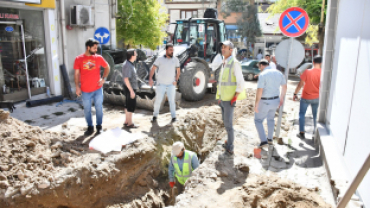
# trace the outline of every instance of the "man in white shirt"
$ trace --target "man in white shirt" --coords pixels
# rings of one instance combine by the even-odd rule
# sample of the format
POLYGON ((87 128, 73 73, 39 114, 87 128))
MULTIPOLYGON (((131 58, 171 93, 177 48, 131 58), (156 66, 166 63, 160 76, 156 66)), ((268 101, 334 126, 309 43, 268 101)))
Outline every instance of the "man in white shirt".
POLYGON ((276 64, 273 62, 272 62, 269 54, 267 54, 266 53, 265 58, 269 63, 269 66, 265 69, 276 69, 276 64))
POLYGON ((262 58, 263 57, 262 52, 260 49, 256 57, 256 58, 259 62, 262 58))

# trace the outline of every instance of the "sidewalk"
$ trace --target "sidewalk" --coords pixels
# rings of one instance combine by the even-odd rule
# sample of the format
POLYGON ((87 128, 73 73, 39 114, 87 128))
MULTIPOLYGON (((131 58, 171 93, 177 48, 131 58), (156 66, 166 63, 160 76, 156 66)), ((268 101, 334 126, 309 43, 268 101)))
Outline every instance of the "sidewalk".
MULTIPOLYGON (((82 106, 77 103, 63 103, 62 105, 56 106, 59 103, 52 103, 44 105, 33 107, 30 108, 26 107, 26 102, 22 102, 15 105, 16 109, 10 115, 15 118, 33 126, 38 126, 43 129, 48 129, 62 124, 66 122, 72 118, 84 118, 84 114, 82 106)), ((44 94, 43 95, 33 96, 34 100, 48 98, 44 94)), ((4 109, 5 110, 9 111, 8 109, 4 109)), ((95 112, 94 108, 92 111, 95 112)))

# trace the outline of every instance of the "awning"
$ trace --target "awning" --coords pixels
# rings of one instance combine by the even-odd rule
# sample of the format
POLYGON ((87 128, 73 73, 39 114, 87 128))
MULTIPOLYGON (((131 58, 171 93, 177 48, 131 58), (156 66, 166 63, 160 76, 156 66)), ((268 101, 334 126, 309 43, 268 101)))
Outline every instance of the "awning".
POLYGON ((237 30, 238 29, 237 25, 225 25, 226 30, 237 30))

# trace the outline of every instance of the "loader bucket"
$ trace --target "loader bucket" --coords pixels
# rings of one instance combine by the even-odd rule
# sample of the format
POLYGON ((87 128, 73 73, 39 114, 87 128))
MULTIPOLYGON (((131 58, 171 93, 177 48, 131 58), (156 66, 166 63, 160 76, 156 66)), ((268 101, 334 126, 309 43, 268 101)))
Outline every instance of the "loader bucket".
MULTIPOLYGON (((154 104, 156 99, 155 94, 153 91, 153 95, 148 95, 148 93, 142 93, 138 92, 136 98, 137 108, 144 109, 151 111, 155 110, 154 109, 154 104)), ((126 98, 122 91, 117 93, 112 91, 110 93, 108 90, 104 90, 104 102, 114 105, 121 106, 125 106, 126 102, 126 98)), ((181 94, 177 92, 176 97, 176 101, 177 107, 180 103, 181 99, 181 94)), ((160 106, 160 111, 162 110, 167 99, 163 99, 160 106)))

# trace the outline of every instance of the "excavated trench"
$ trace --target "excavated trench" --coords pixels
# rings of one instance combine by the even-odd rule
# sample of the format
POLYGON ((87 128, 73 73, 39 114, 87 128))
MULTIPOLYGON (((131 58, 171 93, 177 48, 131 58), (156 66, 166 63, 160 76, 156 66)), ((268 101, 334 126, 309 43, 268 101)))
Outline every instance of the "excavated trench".
MULTIPOLYGON (((196 152, 202 162, 216 145, 217 140, 222 138, 225 133, 219 107, 214 105, 196 109, 178 117, 179 122, 167 127, 158 129, 150 132, 147 137, 123 148, 122 152, 113 152, 105 155, 89 150, 87 145, 81 142, 87 138, 75 136, 67 131, 57 132, 44 131, 37 127, 30 126, 9 116, 5 111, 0 111, 0 200, 0 207, 48 207, 63 208, 86 207, 164 207, 169 204, 170 200, 167 171, 172 144, 176 141, 183 141, 187 149, 196 152)), ((235 119, 246 113, 250 112, 253 108, 249 99, 238 103, 235 114, 235 119)), ((66 130, 69 126, 63 126, 66 130)))

